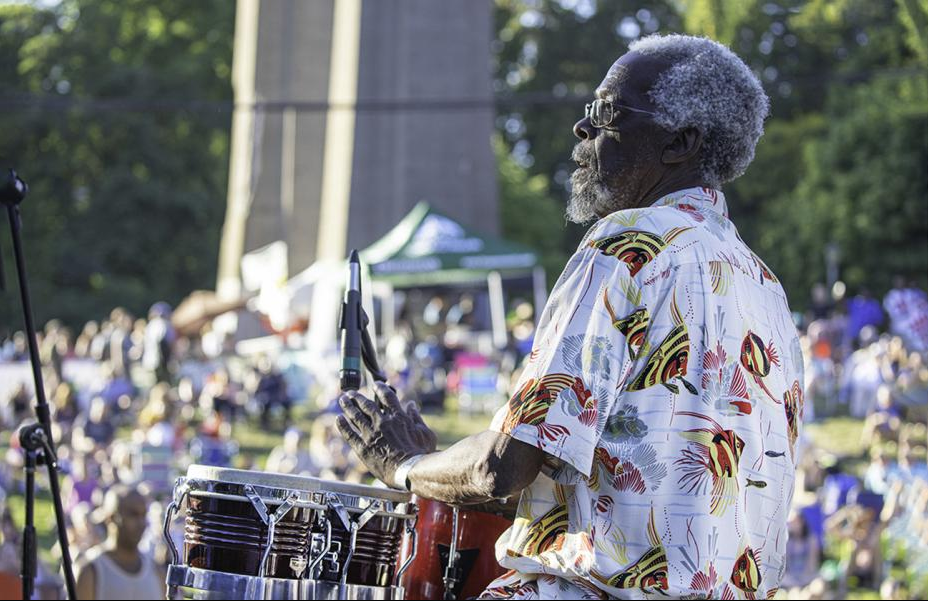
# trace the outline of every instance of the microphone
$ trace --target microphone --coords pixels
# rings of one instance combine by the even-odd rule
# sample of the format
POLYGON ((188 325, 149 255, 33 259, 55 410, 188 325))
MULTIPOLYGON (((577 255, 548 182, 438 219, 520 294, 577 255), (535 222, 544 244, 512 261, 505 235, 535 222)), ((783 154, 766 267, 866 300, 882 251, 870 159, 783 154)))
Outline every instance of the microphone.
POLYGON ((358 390, 361 385, 362 335, 361 275, 360 268, 360 263, 357 250, 352 250, 349 259, 348 274, 341 314, 340 324, 341 332, 341 367, 339 371, 341 391, 358 390))

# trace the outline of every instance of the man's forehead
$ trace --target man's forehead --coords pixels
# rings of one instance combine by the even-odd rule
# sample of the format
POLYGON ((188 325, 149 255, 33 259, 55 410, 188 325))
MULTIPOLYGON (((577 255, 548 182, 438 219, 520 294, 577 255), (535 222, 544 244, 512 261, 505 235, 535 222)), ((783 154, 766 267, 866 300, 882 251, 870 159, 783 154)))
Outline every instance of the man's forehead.
POLYGON ((610 68, 603 80, 595 91, 596 98, 614 99, 617 93, 628 80, 630 73, 628 66, 619 59, 610 68))
POLYGON ((668 60, 641 54, 633 51, 627 53, 614 62, 601 83, 596 90, 596 97, 613 100, 618 97, 642 95, 647 93, 657 75, 669 66, 668 60))

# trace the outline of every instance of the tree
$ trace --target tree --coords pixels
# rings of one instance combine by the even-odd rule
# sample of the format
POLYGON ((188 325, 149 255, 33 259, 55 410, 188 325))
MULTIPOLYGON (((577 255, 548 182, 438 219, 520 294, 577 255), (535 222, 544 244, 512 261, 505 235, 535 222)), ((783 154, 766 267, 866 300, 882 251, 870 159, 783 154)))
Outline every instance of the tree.
POLYGON ((499 136, 495 136, 493 142, 498 167, 501 221, 502 232, 505 238, 533 247, 538 251, 549 282, 554 282, 566 264, 567 256, 562 247, 561 240, 563 236, 564 211, 559 199, 550 194, 547 178, 543 175, 530 176, 512 157, 509 149, 499 136))
MULTIPOLYGON (((23 207, 27 257, 39 323, 53 316, 73 324, 100 317, 119 304, 141 315, 154 300, 179 301, 189 290, 213 286, 227 178, 234 3, 225 1, 65 0, 50 9, 0 5, 0 85, 4 91, 0 156, 5 164, 15 165, 33 188, 23 207)), ((2 308, 3 323, 18 323, 12 303, 2 308)))
POLYGON ((742 22, 747 16, 758 9, 758 2, 754 0, 683 0, 682 5, 682 12, 686 31, 690 33, 705 36, 716 40, 724 44, 729 45, 736 41, 737 35, 742 22))
POLYGON ((823 68, 824 96, 791 119, 772 119, 759 146, 755 164, 731 188, 735 219, 745 216, 743 234, 783 280, 794 307, 803 308, 810 285, 824 280, 824 247, 835 242, 844 258, 841 276, 853 291, 865 286, 878 293, 889 288, 894 275, 904 275, 925 285, 928 281, 928 133, 928 81, 922 60, 904 40, 904 15, 893 1, 873 2, 846 0, 834 3, 811 1, 802 12, 795 13, 789 27, 809 45, 818 44, 817 54, 841 57, 823 68))

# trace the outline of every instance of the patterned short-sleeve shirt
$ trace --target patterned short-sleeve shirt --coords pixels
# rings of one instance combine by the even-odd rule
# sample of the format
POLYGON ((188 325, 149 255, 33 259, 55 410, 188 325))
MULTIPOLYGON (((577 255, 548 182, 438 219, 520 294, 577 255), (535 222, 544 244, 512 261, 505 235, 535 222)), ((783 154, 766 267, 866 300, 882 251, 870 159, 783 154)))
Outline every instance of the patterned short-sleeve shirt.
POLYGON ((495 416, 491 428, 543 449, 548 457, 541 475, 522 493, 515 524, 497 541, 497 560, 512 571, 489 585, 485 597, 598 598, 608 596, 624 598, 761 598, 775 593, 785 568, 786 523, 794 486, 795 452, 803 414, 802 355, 784 291, 773 272, 743 243, 729 218, 721 191, 695 187, 670 194, 648 208, 616 212, 594 224, 563 272, 542 315, 533 349, 514 395, 495 416))

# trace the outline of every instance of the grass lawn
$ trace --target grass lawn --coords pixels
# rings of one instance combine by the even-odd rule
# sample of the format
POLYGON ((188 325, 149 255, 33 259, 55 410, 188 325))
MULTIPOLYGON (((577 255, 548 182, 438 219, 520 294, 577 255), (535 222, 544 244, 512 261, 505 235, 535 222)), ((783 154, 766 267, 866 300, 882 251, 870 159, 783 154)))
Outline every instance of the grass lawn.
POLYGON ((822 422, 807 424, 804 427, 805 432, 814 446, 838 456, 860 457, 865 450, 861 443, 861 435, 863 428, 863 420, 847 417, 835 417, 822 422))

